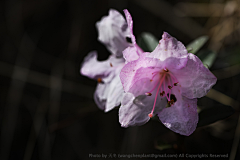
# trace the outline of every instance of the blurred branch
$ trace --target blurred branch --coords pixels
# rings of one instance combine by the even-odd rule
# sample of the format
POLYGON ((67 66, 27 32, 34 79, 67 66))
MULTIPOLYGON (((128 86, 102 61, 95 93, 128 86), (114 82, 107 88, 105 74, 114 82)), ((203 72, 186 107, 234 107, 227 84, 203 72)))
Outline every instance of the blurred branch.
POLYGON ((94 102, 88 102, 83 106, 87 106, 82 108, 75 112, 78 113, 74 116, 72 116, 58 122, 54 123, 49 126, 49 129, 50 133, 54 132, 58 130, 66 127, 72 124, 78 120, 79 119, 85 116, 86 116, 91 113, 99 110, 96 106, 94 102))
MULTIPOLYGON (((179 9, 184 13, 182 14, 176 14, 182 17, 190 16, 191 17, 208 17, 210 16, 215 17, 219 17, 223 14, 222 13, 223 8, 224 10, 225 4, 221 3, 193 3, 181 2, 183 3, 179 3, 175 6, 175 10, 179 9)), ((178 13, 177 10, 176 12, 178 13)))
MULTIPOLYGON (((210 48, 215 51, 218 52, 223 45, 225 39, 227 38, 235 32, 239 30, 240 26, 239 21, 239 4, 236 2, 238 1, 227 1, 224 3, 224 7, 221 11, 221 16, 217 24, 213 25, 213 26, 210 30, 210 36, 211 37, 209 48, 210 48)), ((211 23, 212 25, 212 16, 211 16, 206 24, 206 26, 209 26, 211 23)))
MULTIPOLYGON (((239 143, 240 137, 240 114, 238 114, 238 120, 236 128, 234 137, 231 150, 230 155, 230 156, 229 160, 234 160, 236 155, 239 143)), ((238 99, 240 99, 240 90, 238 93, 238 99)))
POLYGON ((175 27, 177 29, 189 36, 191 38, 195 38, 201 35, 203 35, 202 34, 204 30, 201 26, 191 19, 186 17, 185 18, 181 18, 177 16, 174 12, 171 12, 174 8, 166 1, 153 0, 149 1, 143 0, 134 0, 133 2, 139 5, 147 10, 153 14, 159 17, 164 20, 168 23, 175 27))
POLYGON ((230 153, 230 157, 229 160, 234 160, 237 152, 238 144, 239 146, 240 134, 240 116, 239 114, 238 121, 236 129, 235 134, 233 141, 232 148, 230 153))
POLYGON ((240 105, 240 103, 239 102, 224 94, 216 90, 212 89, 211 89, 206 96, 209 98, 210 98, 225 105, 232 106, 236 111, 240 111, 239 107, 240 105))
POLYGON ((221 69, 212 71, 212 73, 216 76, 218 80, 232 77, 237 75, 240 74, 240 64, 236 64, 238 65, 235 65, 221 69))
MULTIPOLYGON (((68 80, 64 80, 62 81, 63 87, 62 85, 62 90, 69 93, 74 93, 81 96, 88 98, 92 98, 93 93, 94 91, 94 87, 92 87, 80 84, 81 83, 76 83, 72 81, 68 80)), ((49 88, 53 87, 50 84, 50 79, 51 77, 49 75, 34 71, 30 70, 28 71, 28 75, 26 79, 26 82, 41 86, 44 87, 49 88)), ((12 69, 13 71, 14 67, 13 65, 4 62, 0 62, 0 68, 5 68, 0 70, 0 75, 6 76, 7 77, 11 77, 12 69)), ((26 68, 18 66, 14 66, 18 69, 18 73, 26 72, 27 70, 26 68)), ((22 76, 16 76, 12 78, 15 79, 22 81, 24 80, 22 76)), ((53 76, 57 81, 60 78, 53 76)))
POLYGON ((48 108, 46 103, 47 99, 47 94, 44 92, 43 91, 42 97, 40 101, 40 102, 37 107, 36 112, 33 119, 33 123, 30 130, 30 134, 28 139, 25 151, 23 160, 30 160, 32 159, 32 155, 34 151, 35 146, 38 136, 39 136, 42 125, 43 124, 45 120, 45 116, 48 108))
POLYGON ((17 122, 19 107, 19 103, 20 105, 23 93, 23 92, 25 85, 26 84, 33 53, 36 48, 36 44, 32 42, 33 41, 29 38, 28 34, 25 33, 22 38, 20 42, 20 45, 18 49, 18 54, 15 65, 11 65, 11 69, 10 72, 8 66, 1 66, 1 71, 2 71, 6 73, 7 72, 9 77, 11 77, 11 80, 10 87, 7 94, 8 94, 7 99, 4 115, 1 130, 1 146, 0 159, 2 160, 6 160, 9 158, 11 151, 12 144, 13 142, 14 134, 17 122), (17 65, 21 65, 25 66, 24 70, 21 70, 17 65), (28 61, 24 60, 23 56, 24 57, 29 57, 28 61))

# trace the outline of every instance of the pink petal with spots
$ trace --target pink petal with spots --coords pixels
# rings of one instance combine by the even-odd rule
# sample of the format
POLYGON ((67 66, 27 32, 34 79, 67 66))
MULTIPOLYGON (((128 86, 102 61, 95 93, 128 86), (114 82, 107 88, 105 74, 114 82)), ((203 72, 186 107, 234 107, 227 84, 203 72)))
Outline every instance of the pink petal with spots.
POLYGON ((164 109, 162 111, 158 113, 159 118, 164 125, 168 128, 175 132, 183 135, 188 136, 194 132, 197 126, 198 121, 197 104, 197 99, 189 99, 183 96, 180 95, 176 97, 177 99, 176 103, 172 106, 164 109))
MULTIPOLYGON (((125 93, 122 100, 120 109, 119 110, 119 122, 121 123, 122 127, 126 127, 145 124, 150 119, 148 115, 151 112, 154 101, 156 90, 155 93, 154 91, 152 96, 148 96, 139 94, 138 96, 134 96, 137 95, 137 92, 142 93, 149 91, 149 86, 146 82, 150 80, 151 79, 142 79, 135 83, 135 86, 139 89, 134 88, 130 89, 132 92, 125 93)), ((155 108, 154 115, 159 112, 166 106, 167 102, 165 98, 161 98, 159 97, 156 104, 157 104, 155 108)), ((151 86, 150 84, 150 88, 154 86, 153 82, 151 86)))
POLYGON ((185 66, 187 62, 188 53, 184 45, 179 41, 178 41, 173 37, 166 32, 164 32, 163 36, 162 34, 162 39, 160 40, 158 45, 152 53, 145 56, 147 57, 159 59, 160 61, 164 61, 170 58, 172 58, 174 59, 174 63, 172 62, 169 63, 169 67, 174 68, 180 69, 184 67, 186 67, 185 66))
POLYGON ((190 53, 189 54, 189 58, 187 63, 185 67, 179 70, 175 69, 171 70, 177 79, 181 87, 182 92, 182 96, 183 95, 188 98, 199 98, 205 96, 215 83, 216 83, 217 79, 202 63, 200 59, 196 56, 190 53))

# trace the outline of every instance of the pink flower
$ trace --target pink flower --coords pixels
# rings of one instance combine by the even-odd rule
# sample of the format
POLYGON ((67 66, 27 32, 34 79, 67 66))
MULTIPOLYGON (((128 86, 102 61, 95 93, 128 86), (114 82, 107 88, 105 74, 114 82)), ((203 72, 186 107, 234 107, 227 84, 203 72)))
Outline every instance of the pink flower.
MULTIPOLYGON (((165 126, 175 132, 185 135, 190 135, 196 128, 198 122, 197 103, 197 98, 204 97, 211 88, 216 82, 216 77, 206 68, 204 66, 197 56, 187 52, 185 46, 167 33, 165 31, 155 50, 151 53, 142 53, 139 58, 135 60, 125 56, 127 63, 121 70, 120 77, 125 93, 122 100, 119 112, 119 120, 122 126, 125 127, 145 124, 149 119, 157 114, 159 118, 165 126)), ((135 55, 137 53, 130 50, 124 54, 131 54, 135 55)))
POLYGON ((110 9, 109 11, 109 15, 102 18, 101 21, 96 23, 97 28, 99 33, 98 40, 104 43, 108 50, 112 53, 106 61, 100 61, 102 62, 97 61, 97 52, 95 51, 90 52, 85 58, 82 65, 81 70, 81 74, 93 79, 98 80, 98 84, 96 90, 94 94, 94 99, 99 108, 107 112, 115 107, 120 105, 124 91, 121 83, 119 75, 121 70, 125 63, 125 60, 122 53, 124 49, 128 47, 132 50, 136 50, 139 54, 143 51, 136 45, 135 38, 132 31, 132 20, 130 14, 127 18, 128 24, 120 13, 116 10, 110 9), (130 37, 133 43, 128 43, 126 39, 128 37, 130 37))

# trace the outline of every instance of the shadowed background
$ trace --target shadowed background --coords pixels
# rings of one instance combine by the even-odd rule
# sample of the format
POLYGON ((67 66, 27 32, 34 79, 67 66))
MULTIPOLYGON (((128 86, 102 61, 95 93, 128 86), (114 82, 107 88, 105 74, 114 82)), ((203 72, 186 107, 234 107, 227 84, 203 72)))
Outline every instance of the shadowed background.
POLYGON ((25 0, 7 0, 0 2, 1 9, 0 14, 0 75, 1 79, 0 100, 0 160, 7 160, 64 160, 91 159, 88 154, 100 154, 149 153, 190 153, 206 153, 227 154, 231 160, 240 158, 239 151, 240 121, 238 124, 240 93, 240 49, 239 45, 240 17, 240 1, 214 0, 181 0, 147 0, 59 0, 41 0, 35 1, 25 0), (211 37, 204 48, 214 50, 218 54, 216 60, 211 69, 218 79, 217 83, 214 87, 215 91, 198 101, 198 106, 209 107, 220 104, 232 106, 236 111, 231 117, 197 129, 190 137, 181 136, 167 129, 160 122, 152 120, 143 126, 127 128, 121 128, 118 119, 118 108, 106 113, 97 108, 93 100, 93 95, 97 82, 81 75, 79 71, 84 57, 92 50, 97 50, 99 54, 98 60, 106 60, 110 53, 97 39, 98 35, 95 25, 102 17, 107 15, 110 8, 114 8, 123 14, 123 9, 128 9, 133 18, 134 27, 133 31, 137 38, 143 32, 150 32, 159 40, 164 30, 186 45, 203 34, 211 37))

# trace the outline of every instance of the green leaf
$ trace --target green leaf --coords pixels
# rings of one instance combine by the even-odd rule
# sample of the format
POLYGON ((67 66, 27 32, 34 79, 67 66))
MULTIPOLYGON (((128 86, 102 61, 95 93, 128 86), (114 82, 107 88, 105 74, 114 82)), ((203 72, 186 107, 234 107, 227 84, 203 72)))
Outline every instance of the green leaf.
POLYGON ((213 64, 217 56, 216 52, 208 50, 204 50, 206 51, 202 51, 199 53, 197 55, 202 62, 206 68, 211 68, 211 67, 213 64))
POLYGON ((201 127, 207 125, 208 125, 217 121, 220 120, 224 119, 230 116, 235 112, 233 108, 229 106, 223 105, 216 105, 216 106, 204 109, 200 111, 199 116, 199 121, 197 127, 201 127))
POLYGON ((151 52, 155 49, 158 44, 158 40, 150 33, 144 32, 144 34, 143 32, 137 40, 137 44, 146 52, 151 52))
POLYGON ((216 58, 217 54, 215 52, 211 52, 202 60, 203 64, 208 66, 208 68, 212 68, 211 67, 216 58))
POLYGON ((189 44, 188 44, 186 48, 187 48, 188 52, 195 54, 196 54, 197 51, 207 42, 208 38, 208 36, 202 36, 198 38, 193 41, 189 44))

